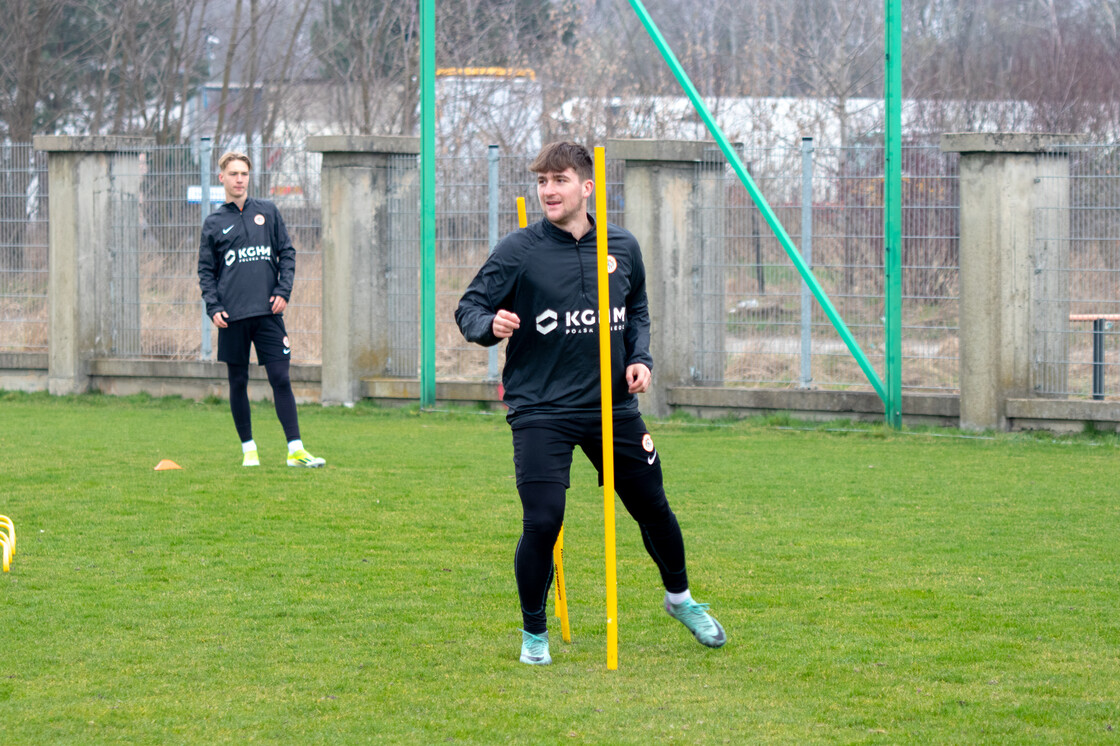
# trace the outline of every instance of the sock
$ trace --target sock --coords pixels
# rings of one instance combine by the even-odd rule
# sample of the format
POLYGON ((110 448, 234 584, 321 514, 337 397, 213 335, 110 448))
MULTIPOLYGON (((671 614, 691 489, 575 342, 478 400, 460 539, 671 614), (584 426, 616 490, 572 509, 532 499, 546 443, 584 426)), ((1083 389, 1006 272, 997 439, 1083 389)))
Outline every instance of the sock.
POLYGON ((667 596, 670 603, 676 605, 683 603, 683 602, 692 598, 690 591, 687 589, 682 592, 676 593, 668 592, 667 596))
POLYGON ((243 454, 248 452, 258 450, 254 440, 249 440, 242 443, 243 454))
POLYGON ((294 453, 304 448, 301 439, 290 440, 288 444, 289 454, 294 453))

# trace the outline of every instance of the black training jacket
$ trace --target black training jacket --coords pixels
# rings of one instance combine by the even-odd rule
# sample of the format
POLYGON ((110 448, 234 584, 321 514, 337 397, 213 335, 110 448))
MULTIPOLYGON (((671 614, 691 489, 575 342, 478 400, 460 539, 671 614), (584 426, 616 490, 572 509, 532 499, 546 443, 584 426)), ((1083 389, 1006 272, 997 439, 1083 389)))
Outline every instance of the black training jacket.
POLYGON ((230 321, 272 314, 269 298, 278 295, 289 301, 295 274, 295 251, 278 209, 271 201, 248 198, 242 211, 232 202, 224 204, 205 219, 202 230, 198 261, 198 275, 207 316, 211 318, 219 311, 226 311, 230 321))
MULTIPOLYGON (((456 311, 457 324, 467 340, 489 347, 501 341, 492 334, 491 322, 500 308, 518 315, 521 327, 509 338, 503 375, 508 421, 514 426, 560 414, 598 416, 601 410, 600 387, 596 234, 594 228, 578 241, 569 233, 545 219, 502 238, 463 295, 456 311)), ((637 397, 628 392, 624 368, 637 362, 653 368, 649 347, 649 317, 645 286, 645 271, 637 241, 627 230, 608 224, 609 274, 612 388, 614 413, 637 412, 637 397)))

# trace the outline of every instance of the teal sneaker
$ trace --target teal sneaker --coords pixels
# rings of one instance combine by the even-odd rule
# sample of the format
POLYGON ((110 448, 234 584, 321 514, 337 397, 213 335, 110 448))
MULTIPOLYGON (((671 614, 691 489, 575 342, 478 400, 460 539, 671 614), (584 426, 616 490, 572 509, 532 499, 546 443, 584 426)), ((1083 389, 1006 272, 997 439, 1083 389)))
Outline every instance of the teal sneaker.
POLYGON ((680 604, 671 604, 666 594, 665 603, 665 609, 670 616, 679 621, 691 632, 700 643, 708 647, 717 648, 722 647, 726 642, 726 635, 724 630, 717 620, 708 613, 709 604, 699 604, 690 599, 680 604))
POLYGON ((552 661, 549 651, 548 635, 547 631, 541 635, 536 635, 522 630, 523 640, 520 658, 520 662, 532 665, 549 665, 552 661))

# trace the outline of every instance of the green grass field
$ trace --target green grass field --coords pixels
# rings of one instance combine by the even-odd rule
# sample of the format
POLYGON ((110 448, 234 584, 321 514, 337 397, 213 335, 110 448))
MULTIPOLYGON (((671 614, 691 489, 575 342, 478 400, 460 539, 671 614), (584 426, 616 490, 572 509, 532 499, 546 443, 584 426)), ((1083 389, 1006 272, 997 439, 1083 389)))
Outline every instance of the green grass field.
POLYGON ((566 646, 553 622, 552 667, 519 664, 520 622, 511 561, 520 526, 508 427, 499 415, 302 407, 303 440, 329 463, 321 470, 287 469, 280 429, 269 406, 253 406, 262 467, 244 470, 225 403, 0 394, 0 512, 14 519, 20 544, 10 572, 0 577, 0 740, 4 744, 188 743, 1113 743, 1120 728, 1120 498, 1120 443, 1114 435, 953 437, 851 425, 848 432, 781 426, 781 421, 726 424, 671 421, 652 425, 672 502, 685 533, 693 592, 725 624, 730 642, 720 651, 704 649, 662 611, 658 575, 625 511, 618 514, 619 671, 606 671, 601 491, 589 466, 577 457, 566 521, 566 566, 574 640, 566 646), (166 457, 184 469, 152 471, 166 457))

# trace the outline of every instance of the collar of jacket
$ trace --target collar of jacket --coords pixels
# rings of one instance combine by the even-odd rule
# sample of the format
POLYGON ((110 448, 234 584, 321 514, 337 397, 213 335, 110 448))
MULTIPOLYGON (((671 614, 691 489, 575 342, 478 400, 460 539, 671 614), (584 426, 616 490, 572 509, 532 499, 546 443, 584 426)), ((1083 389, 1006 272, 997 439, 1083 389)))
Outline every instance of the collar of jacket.
POLYGON ((597 227, 593 216, 587 212, 587 217, 590 223, 591 229, 582 238, 577 240, 574 235, 567 231, 558 227, 546 218, 542 218, 541 220, 545 234, 555 240, 566 243, 586 241, 590 236, 593 241, 597 227))
POLYGON ((234 202, 224 202, 220 209, 226 211, 230 211, 239 213, 243 213, 255 199, 251 197, 247 197, 246 199, 244 208, 239 209, 234 202))

